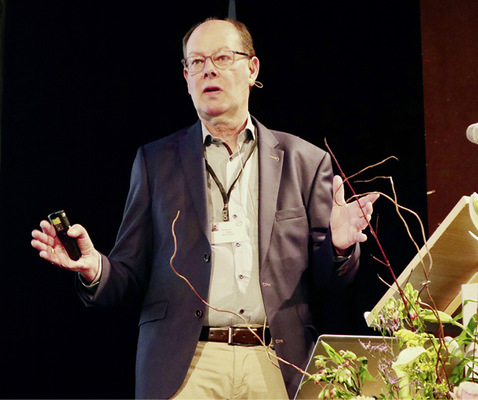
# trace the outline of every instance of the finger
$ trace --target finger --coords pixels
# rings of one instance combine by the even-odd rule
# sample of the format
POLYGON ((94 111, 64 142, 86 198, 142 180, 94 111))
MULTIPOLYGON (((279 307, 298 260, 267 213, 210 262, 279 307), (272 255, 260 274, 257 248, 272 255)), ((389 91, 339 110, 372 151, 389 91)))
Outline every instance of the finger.
POLYGON ((44 233, 37 230, 35 230, 31 233, 33 238, 31 242, 32 247, 38 251, 40 257, 48 261, 55 263, 59 256, 56 253, 54 245, 54 238, 44 233))
POLYGON ((357 232, 354 236, 355 242, 362 243, 366 241, 368 236, 361 232, 357 232))
POLYGON ((55 241, 57 237, 57 233, 55 229, 52 224, 51 224, 47 221, 44 220, 40 222, 40 226, 44 235, 43 239, 46 240, 46 243, 53 247, 55 246, 55 241))
POLYGON ((368 227, 369 221, 371 220, 371 216, 367 215, 366 218, 362 218, 364 217, 358 219, 356 225, 357 230, 361 231, 368 227))
POLYGON ((47 251, 49 247, 48 245, 41 241, 36 239, 33 239, 31 242, 32 247, 41 252, 42 251, 47 251))
POLYGON ((42 236, 44 235, 47 236, 44 233, 39 231, 40 230, 34 229, 36 230, 33 230, 31 234, 33 238, 38 239, 42 236))
POLYGON ((372 202, 368 202, 364 204, 359 203, 355 202, 356 207, 354 208, 353 213, 361 218, 362 218, 366 217, 369 221, 370 220, 373 213, 373 207, 372 202))
POLYGON ((354 217, 349 219, 349 225, 353 236, 356 232, 360 232, 365 229, 369 226, 369 221, 371 220, 371 216, 362 214, 362 215, 354 217))
POLYGON ((335 175, 333 179, 333 190, 335 202, 339 205, 344 205, 345 203, 345 194, 343 182, 342 178, 338 175, 335 175))
POLYGON ((362 197, 358 200, 361 206, 363 206, 368 203, 373 204, 380 196, 380 194, 378 193, 371 193, 367 195, 362 197))
POLYGON ((32 230, 32 235, 33 239, 46 244, 46 245, 53 246, 54 242, 54 238, 47 234, 38 230, 34 230, 33 232, 32 230))
POLYGON ((54 251, 51 247, 50 250, 51 251, 45 250, 39 252, 39 256, 47 261, 52 262, 50 263, 55 263, 54 258, 54 253, 51 252, 54 251))
POLYGON ((33 247, 39 251, 39 256, 43 259, 47 261, 63 268, 70 269, 72 265, 71 261, 67 255, 65 258, 65 251, 62 245, 60 244, 57 246, 49 246, 49 245, 34 239, 31 243, 33 247))
POLYGON ((368 217, 372 217, 371 216, 373 212, 373 206, 371 202, 367 202, 362 208, 362 212, 368 217))
POLYGON ((43 243, 34 243, 34 241, 32 241, 32 246, 39 251, 39 256, 47 261, 51 262, 52 263, 57 263, 54 261, 58 258, 56 253, 55 252, 54 248, 48 246, 43 243))
POLYGON ((51 236, 56 236, 56 232, 54 228, 48 221, 44 220, 43 219, 40 223, 40 226, 43 232, 51 236))

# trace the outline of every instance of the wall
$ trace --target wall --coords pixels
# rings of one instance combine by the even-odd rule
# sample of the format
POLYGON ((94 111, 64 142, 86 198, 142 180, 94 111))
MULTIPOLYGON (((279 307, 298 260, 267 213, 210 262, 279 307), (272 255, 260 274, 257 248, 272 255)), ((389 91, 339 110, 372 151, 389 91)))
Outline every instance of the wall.
POLYGON ((469 142, 465 135, 466 129, 470 124, 478 122, 478 30, 476 26, 478 15, 478 3, 474 0, 462 0, 458 1, 448 0, 421 0, 421 14, 423 57, 423 72, 427 173, 428 203, 429 230, 431 234, 462 196, 478 191, 478 176, 477 172, 478 146, 469 142))

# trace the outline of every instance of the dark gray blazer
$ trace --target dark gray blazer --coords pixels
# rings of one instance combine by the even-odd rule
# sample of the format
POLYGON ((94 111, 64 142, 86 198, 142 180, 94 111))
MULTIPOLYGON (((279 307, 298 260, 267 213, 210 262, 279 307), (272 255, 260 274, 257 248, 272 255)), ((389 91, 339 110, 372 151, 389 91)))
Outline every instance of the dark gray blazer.
MULTIPOLYGON (((183 280, 174 275, 170 267, 170 259, 173 253, 172 220, 181 212, 175 228, 178 241, 178 252, 174 262, 175 268, 189 280, 203 298, 207 298, 210 275, 211 246, 207 212, 206 179, 201 127, 199 122, 193 126, 139 148, 132 170, 131 184, 123 219, 114 249, 108 257, 103 256, 103 275, 95 293, 91 294, 80 288, 80 295, 87 305, 110 306, 121 303, 133 295, 144 296, 139 326, 136 374, 136 397, 141 398, 168 398, 175 394, 185 377, 199 338, 205 307, 183 280)), ((254 119, 258 131, 259 171, 259 247, 261 288, 271 333, 279 356, 301 367, 305 368, 318 334, 314 326, 309 303, 323 288, 341 290, 354 274, 358 265, 358 249, 341 269, 347 273, 338 275, 329 233, 329 220, 332 203, 332 166, 328 153, 297 137, 281 132, 269 130, 254 119)), ((280 365, 289 395, 293 397, 301 378, 295 369, 280 365)))

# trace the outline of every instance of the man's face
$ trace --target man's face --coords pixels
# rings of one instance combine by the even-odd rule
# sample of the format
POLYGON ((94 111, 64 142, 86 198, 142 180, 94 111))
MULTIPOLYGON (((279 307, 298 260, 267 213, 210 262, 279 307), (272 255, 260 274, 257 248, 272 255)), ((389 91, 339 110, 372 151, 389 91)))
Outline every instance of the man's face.
MULTIPOLYGON (((200 118, 207 121, 218 117, 231 118, 246 118, 248 107, 249 88, 253 85, 259 69, 259 63, 256 57, 250 60, 246 56, 237 55, 233 64, 226 69, 219 69, 212 62, 210 58, 206 59, 203 69, 198 73, 192 75, 184 68, 184 74, 192 100, 200 118)), ((244 51, 239 35, 235 27, 230 22, 213 20, 204 23, 194 30, 187 44, 186 57, 197 56, 208 56, 220 50, 244 51)))

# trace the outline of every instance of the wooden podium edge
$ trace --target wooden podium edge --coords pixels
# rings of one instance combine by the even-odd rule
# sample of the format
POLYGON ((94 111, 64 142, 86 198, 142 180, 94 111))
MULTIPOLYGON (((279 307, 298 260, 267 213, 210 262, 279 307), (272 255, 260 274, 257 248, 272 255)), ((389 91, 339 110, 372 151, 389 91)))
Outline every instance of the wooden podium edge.
MULTIPOLYGON (((398 289, 397 284, 398 283, 402 289, 416 268, 420 266, 422 261, 438 240, 464 208, 469 206, 470 196, 463 196, 445 218, 418 253, 414 257, 405 269, 397 278, 397 282, 391 286, 373 308, 371 312, 365 313, 365 318, 368 326, 372 325, 374 312, 382 309, 386 302, 390 297, 398 295, 398 289)), ((461 290, 455 297, 445 310, 440 310, 446 312, 450 315, 454 313, 461 304, 461 290), (453 310, 452 312, 447 312, 453 310)), ((462 283, 474 283, 473 279, 478 279, 478 272, 467 282, 462 283)))
MULTIPOLYGON (((456 297, 455 297, 445 310, 445 313, 452 315, 455 313, 462 304, 463 299, 462 298, 462 291, 460 290, 456 297)), ((478 272, 473 275, 471 279, 467 280, 469 281, 464 284, 478 283, 478 272)))

